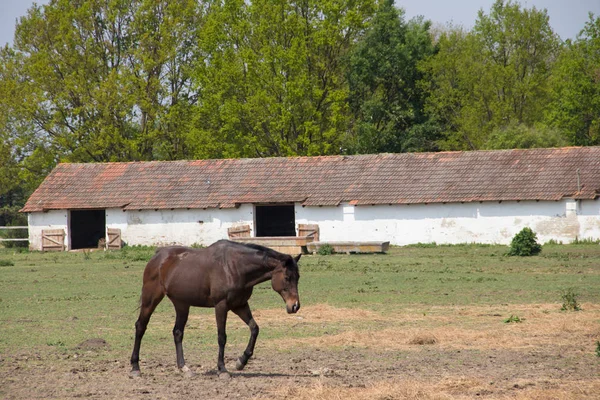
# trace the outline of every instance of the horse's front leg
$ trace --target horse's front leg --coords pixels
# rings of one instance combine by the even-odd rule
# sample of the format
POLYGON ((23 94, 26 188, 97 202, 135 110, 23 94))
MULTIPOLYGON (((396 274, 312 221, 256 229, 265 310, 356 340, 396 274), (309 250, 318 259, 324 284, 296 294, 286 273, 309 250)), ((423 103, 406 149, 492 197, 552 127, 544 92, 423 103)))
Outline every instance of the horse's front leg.
POLYGON ((220 377, 228 377, 229 373, 225 367, 224 358, 224 351, 227 339, 226 332, 226 324, 228 309, 226 301, 222 301, 215 306, 215 313, 217 326, 219 351, 218 358, 217 366, 218 372, 220 377))
POLYGON ((248 303, 245 304, 245 305, 239 308, 231 310, 238 316, 247 324, 250 329, 250 338, 246 349, 242 355, 237 361, 236 365, 236 369, 241 371, 245 367, 249 359, 252 357, 255 345, 259 332, 259 328, 252 316, 248 303))

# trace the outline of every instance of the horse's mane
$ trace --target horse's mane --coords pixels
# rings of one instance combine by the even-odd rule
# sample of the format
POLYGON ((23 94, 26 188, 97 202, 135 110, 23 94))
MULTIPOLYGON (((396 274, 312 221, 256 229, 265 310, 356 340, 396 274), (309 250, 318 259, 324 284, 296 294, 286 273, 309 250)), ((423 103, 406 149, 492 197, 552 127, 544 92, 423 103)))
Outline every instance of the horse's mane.
POLYGON ((281 253, 272 249, 258 244, 251 243, 247 243, 231 242, 230 243, 252 249, 264 253, 264 258, 274 258, 285 263, 288 268, 296 265, 294 263, 289 261, 293 260, 293 257, 287 254, 281 253))
POLYGON ((272 249, 258 244, 248 243, 239 243, 235 242, 233 243, 239 244, 252 249, 266 253, 266 255, 272 258, 275 258, 282 261, 286 260, 289 255, 282 253, 276 251, 272 249))

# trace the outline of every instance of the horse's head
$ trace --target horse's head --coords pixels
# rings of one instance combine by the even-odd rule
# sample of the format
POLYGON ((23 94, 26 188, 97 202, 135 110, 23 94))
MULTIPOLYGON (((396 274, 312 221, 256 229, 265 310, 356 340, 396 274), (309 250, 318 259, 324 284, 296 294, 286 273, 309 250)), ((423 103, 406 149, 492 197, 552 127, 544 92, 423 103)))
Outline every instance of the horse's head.
POLYGON ((291 256, 281 263, 281 266, 276 268, 273 273, 271 281, 272 283, 272 288, 281 295, 286 304, 287 313, 295 313, 299 310, 300 306, 298 291, 297 287, 299 279, 299 273, 297 263, 300 258, 300 254, 296 257, 291 257, 291 256))

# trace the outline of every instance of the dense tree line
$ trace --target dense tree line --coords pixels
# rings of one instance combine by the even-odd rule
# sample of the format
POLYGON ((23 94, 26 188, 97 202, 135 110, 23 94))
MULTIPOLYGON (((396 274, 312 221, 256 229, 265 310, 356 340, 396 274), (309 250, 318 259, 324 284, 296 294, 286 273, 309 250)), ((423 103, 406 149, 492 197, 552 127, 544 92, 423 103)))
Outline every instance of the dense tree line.
POLYGON ((392 0, 51 0, 47 6, 33 6, 16 26, 14 45, 0 48, 0 219, 10 223, 13 213, 58 161, 93 162, 239 157, 255 157, 516 148, 600 144, 600 18, 591 16, 576 39, 562 41, 551 28, 546 10, 525 7, 509 0, 497 0, 490 10, 481 10, 472 30, 450 26, 435 29, 423 19, 408 20, 392 0))

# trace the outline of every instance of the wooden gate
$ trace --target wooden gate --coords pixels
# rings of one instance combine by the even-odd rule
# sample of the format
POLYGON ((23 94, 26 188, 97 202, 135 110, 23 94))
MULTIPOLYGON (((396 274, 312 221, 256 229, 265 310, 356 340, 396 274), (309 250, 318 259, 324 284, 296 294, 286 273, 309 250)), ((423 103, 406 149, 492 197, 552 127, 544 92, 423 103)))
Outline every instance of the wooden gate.
POLYGON ((251 237, 251 230, 249 225, 239 225, 241 226, 237 226, 229 228, 228 229, 228 235, 230 239, 238 238, 251 237))
POLYGON ((42 251, 64 251, 65 247, 64 243, 65 233, 63 229, 49 229, 45 230, 42 230, 42 251))
POLYGON ((122 246, 121 234, 121 230, 117 228, 107 228, 107 233, 106 248, 110 250, 115 249, 120 249, 122 246))
POLYGON ((314 240, 312 241, 318 242, 319 240, 319 228, 318 224, 298 224, 298 237, 311 236, 314 240))

